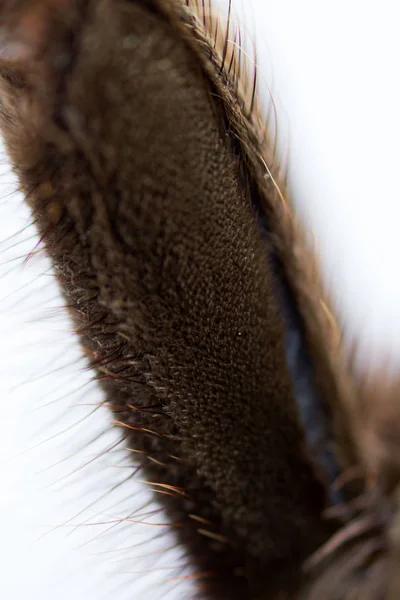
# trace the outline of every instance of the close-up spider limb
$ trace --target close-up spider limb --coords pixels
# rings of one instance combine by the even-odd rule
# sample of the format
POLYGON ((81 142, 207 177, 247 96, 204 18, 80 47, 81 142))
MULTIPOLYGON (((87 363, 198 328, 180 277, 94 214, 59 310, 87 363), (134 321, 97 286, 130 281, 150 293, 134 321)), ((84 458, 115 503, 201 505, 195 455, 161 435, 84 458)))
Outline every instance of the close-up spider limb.
MULTIPOLYGON (((0 0, 0 127, 11 166, 62 295, 65 307, 98 391, 105 398, 104 429, 112 422, 129 451, 124 466, 126 476, 143 480, 160 509, 153 525, 163 518, 186 561, 190 586, 184 598, 210 600, 394 600, 400 597, 399 520, 400 462, 397 453, 400 437, 396 378, 377 370, 362 378, 357 369, 357 351, 347 346, 339 311, 324 282, 318 251, 296 210, 278 137, 279 125, 273 100, 264 111, 257 55, 237 22, 230 1, 225 14, 207 0, 0 0)), ((147 504, 133 521, 148 522, 147 504)), ((126 597, 141 597, 133 584, 126 597)))

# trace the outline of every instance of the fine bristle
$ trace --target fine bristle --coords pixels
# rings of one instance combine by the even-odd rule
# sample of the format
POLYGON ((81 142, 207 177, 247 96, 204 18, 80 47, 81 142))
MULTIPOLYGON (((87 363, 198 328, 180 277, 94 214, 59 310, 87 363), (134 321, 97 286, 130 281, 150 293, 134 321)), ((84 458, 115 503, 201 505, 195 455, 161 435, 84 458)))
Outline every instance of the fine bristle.
MULTIPOLYGON (((95 381, 101 385, 135 466, 131 466, 163 505, 168 520, 146 520, 158 512, 132 514, 126 521, 173 529, 191 560, 192 572, 175 578, 196 580, 199 597, 219 600, 360 599, 368 587, 371 600, 380 600, 388 571, 389 531, 397 551, 392 493, 397 484, 397 461, 391 461, 386 449, 368 454, 370 439, 384 439, 392 405, 388 400, 381 432, 372 408, 364 422, 357 417, 362 397, 351 367, 345 361, 341 332, 320 277, 317 254, 297 217, 286 184, 285 160, 280 160, 276 111, 273 98, 263 119, 255 50, 249 50, 230 1, 226 14, 220 14, 209 0, 149 0, 126 2, 64 0, 14 1, 0 3, 2 45, 9 49, 0 56, 0 123, 13 165, 51 260, 95 381), (320 402, 322 449, 312 446, 301 417, 285 345, 288 320, 295 327, 320 402), (348 492, 332 508, 329 487, 337 474, 348 492), (334 446, 322 468, 318 460, 328 447, 334 446), (342 580, 342 589, 336 594, 336 577, 342 580)), ((110 527, 122 519, 110 516, 110 527)))

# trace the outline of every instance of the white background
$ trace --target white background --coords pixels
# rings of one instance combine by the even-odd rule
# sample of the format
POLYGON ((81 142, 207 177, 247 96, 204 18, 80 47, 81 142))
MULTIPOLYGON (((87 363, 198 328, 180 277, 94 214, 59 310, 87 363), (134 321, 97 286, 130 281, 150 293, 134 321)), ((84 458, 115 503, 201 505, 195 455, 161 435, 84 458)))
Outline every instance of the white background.
MULTIPOLYGON (((1 174, 0 231, 0 400, 3 409, 0 424, 0 561, 2 566, 0 597, 11 600, 130 599, 187 598, 185 580, 170 580, 187 572, 181 569, 188 560, 177 551, 160 552, 160 548, 174 545, 174 540, 165 536, 165 527, 118 521, 123 518, 160 523, 163 516, 151 513, 145 486, 130 481, 106 495, 107 491, 128 476, 130 463, 119 448, 101 455, 117 441, 117 432, 110 430, 97 439, 111 418, 102 407, 92 412, 101 401, 72 338, 47 261, 39 253, 25 263, 18 257, 25 257, 37 243, 29 217, 20 197, 10 193, 16 188, 6 161, 1 174)), ((295 197, 321 252, 325 275, 349 334, 357 339, 363 351, 364 361, 377 364, 390 358, 396 365, 400 354, 400 289, 397 264, 400 254, 398 173, 400 122, 398 3, 394 1, 336 0, 335 4, 316 0, 246 0, 247 28, 256 27, 262 93, 267 97, 268 86, 272 88, 290 157, 290 182, 295 197)))

